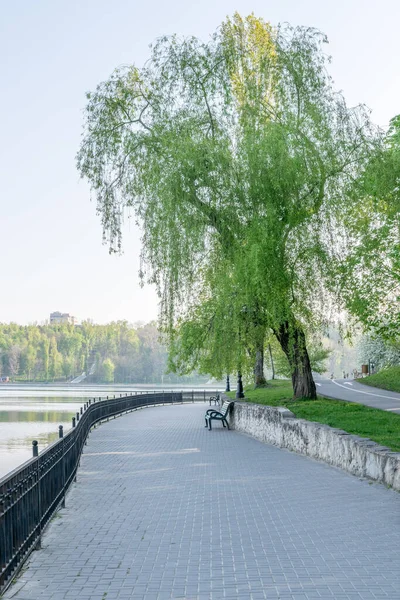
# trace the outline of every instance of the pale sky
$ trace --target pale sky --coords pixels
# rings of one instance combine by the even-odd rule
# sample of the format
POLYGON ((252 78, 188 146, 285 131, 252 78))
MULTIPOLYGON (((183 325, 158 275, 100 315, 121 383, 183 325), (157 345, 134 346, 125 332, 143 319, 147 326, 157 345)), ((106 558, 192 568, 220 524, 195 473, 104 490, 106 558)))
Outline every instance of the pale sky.
POLYGON ((399 42, 400 2, 395 0, 205 0, 195 2, 176 0, 146 2, 139 0, 0 0, 0 51, 1 73, 0 112, 2 118, 0 141, 0 245, 1 271, 0 322, 44 322, 52 311, 70 312, 80 320, 90 318, 99 323, 121 319, 147 321, 157 317, 157 296, 152 288, 141 289, 138 281, 140 233, 133 224, 125 229, 124 256, 109 256, 107 247, 102 245, 102 230, 87 185, 79 179, 75 166, 75 154, 79 147, 86 91, 92 90, 119 65, 133 63, 141 66, 149 56, 148 44, 161 35, 176 33, 207 38, 226 16, 237 10, 243 15, 253 12, 275 25, 280 22, 317 27, 326 33, 330 41, 328 51, 333 58, 330 71, 338 89, 343 90, 349 105, 363 103, 371 108, 373 121, 384 127, 400 110, 400 46, 399 42))

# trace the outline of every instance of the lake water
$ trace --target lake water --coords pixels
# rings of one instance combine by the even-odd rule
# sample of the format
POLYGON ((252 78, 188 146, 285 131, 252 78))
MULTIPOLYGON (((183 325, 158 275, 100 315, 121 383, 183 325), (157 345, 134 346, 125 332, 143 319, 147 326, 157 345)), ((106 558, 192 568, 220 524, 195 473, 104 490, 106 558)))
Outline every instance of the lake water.
MULTIPOLYGON (((117 387, 105 386, 76 386, 72 387, 50 386, 33 386, 1 385, 0 390, 0 478, 32 457, 32 440, 38 440, 39 452, 58 438, 59 425, 63 425, 65 433, 71 426, 72 418, 88 398, 111 397, 129 392, 153 390, 158 386, 117 387)), ((182 389, 182 386, 161 386, 157 389, 182 389)), ((210 387, 210 392, 216 389, 210 387)))

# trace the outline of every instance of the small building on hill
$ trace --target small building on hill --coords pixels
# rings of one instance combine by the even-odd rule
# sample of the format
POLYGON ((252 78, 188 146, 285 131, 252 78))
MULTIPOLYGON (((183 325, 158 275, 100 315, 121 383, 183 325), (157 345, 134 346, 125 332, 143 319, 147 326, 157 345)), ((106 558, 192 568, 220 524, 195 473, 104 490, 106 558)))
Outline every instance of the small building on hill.
POLYGON ((68 313, 62 313, 57 311, 55 312, 50 313, 50 324, 70 324, 74 325, 76 321, 75 317, 71 315, 68 313))

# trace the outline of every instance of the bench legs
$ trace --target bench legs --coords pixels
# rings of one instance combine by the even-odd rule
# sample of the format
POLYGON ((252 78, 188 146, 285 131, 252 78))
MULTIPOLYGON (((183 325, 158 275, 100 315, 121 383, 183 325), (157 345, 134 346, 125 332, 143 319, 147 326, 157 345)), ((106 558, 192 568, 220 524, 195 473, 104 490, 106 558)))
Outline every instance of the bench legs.
POLYGON ((205 424, 206 422, 205 426, 206 428, 208 427, 210 431, 212 428, 211 423, 211 419, 209 419, 205 418, 205 424))
MULTIPOLYGON (((208 427, 209 430, 212 430, 212 425, 210 417, 209 419, 205 418, 205 425, 206 429, 208 427)), ((224 428, 228 428, 229 431, 230 429, 229 425, 226 419, 215 419, 217 420, 221 420, 224 428)))

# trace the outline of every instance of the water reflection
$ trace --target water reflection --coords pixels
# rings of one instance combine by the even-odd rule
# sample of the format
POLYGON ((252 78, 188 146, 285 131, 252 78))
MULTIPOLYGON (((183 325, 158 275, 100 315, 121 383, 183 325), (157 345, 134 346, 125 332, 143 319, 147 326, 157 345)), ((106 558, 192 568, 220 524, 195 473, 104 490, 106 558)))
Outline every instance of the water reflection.
POLYGON ((70 396, 65 395, 61 396, 55 390, 40 397, 37 390, 26 389, 26 397, 18 389, 18 395, 12 390, 0 390, 0 478, 32 457, 32 441, 37 439, 40 451, 58 438, 58 425, 63 425, 65 432, 70 428, 72 419, 86 400, 87 396, 77 396, 75 392, 70 396))

